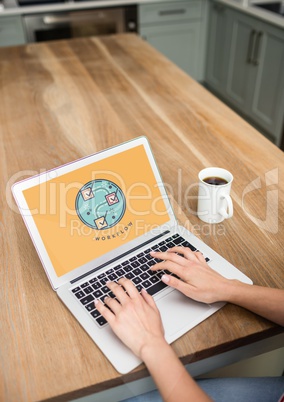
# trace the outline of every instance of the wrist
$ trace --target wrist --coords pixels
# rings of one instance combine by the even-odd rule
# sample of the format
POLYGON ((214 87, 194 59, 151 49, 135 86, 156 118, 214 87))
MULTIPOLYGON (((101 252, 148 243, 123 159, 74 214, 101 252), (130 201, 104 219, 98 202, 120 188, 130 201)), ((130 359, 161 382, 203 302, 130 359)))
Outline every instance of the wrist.
POLYGON ((235 304, 239 304, 239 300, 242 296, 243 294, 250 285, 249 285, 237 280, 229 280, 228 279, 227 284, 225 291, 225 296, 224 301, 235 304))
POLYGON ((164 338, 157 338, 155 339, 151 339, 151 341, 143 345, 140 350, 139 356, 143 362, 147 365, 148 361, 152 359, 153 357, 158 358, 156 357, 164 353, 169 350, 172 351, 171 347, 170 346, 166 341, 164 338))

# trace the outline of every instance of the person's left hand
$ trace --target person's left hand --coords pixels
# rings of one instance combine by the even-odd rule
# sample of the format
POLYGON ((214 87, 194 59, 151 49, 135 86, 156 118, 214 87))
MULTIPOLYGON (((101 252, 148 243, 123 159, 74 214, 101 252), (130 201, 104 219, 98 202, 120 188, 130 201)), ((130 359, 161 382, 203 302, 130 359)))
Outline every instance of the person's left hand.
POLYGON ((120 339, 124 343, 141 359, 144 346, 150 346, 156 342, 164 341, 164 331, 159 311, 152 297, 144 289, 139 293, 131 281, 125 278, 121 278, 118 283, 110 282, 106 284, 118 300, 108 297, 103 300, 106 306, 100 301, 96 301, 95 303, 98 310, 108 322, 114 332, 120 339))
POLYGON ((151 267, 151 271, 167 270, 178 276, 176 277, 169 275, 163 275, 161 279, 168 285, 178 290, 188 297, 200 302, 211 303, 221 301, 227 301, 230 294, 231 285, 237 282, 225 278, 209 266, 200 252, 192 252, 188 247, 174 247, 164 252, 151 252, 150 254, 154 257, 159 259, 162 261, 151 267))

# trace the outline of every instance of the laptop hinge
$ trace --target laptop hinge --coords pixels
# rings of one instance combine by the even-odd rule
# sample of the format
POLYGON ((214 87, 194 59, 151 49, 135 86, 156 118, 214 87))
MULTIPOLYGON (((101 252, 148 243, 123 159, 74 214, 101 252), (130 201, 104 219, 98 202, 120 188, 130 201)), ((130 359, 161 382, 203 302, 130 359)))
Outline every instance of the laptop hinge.
POLYGON ((124 257, 134 252, 135 251, 140 249, 145 246, 171 232, 168 230, 166 231, 161 233, 153 238, 146 241, 124 253, 121 254, 115 258, 106 262, 95 268, 78 277, 77 278, 70 281, 71 285, 91 274, 109 265, 114 262, 119 260, 124 257))

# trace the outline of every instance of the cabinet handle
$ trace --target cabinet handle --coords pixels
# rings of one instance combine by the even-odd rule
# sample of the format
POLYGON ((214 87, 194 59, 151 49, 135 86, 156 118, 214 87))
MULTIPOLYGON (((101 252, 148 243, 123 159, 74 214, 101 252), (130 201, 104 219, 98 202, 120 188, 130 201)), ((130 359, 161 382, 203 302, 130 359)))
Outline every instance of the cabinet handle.
POLYGON ((252 30, 250 34, 248 49, 247 57, 247 61, 248 63, 252 63, 253 62, 254 50, 255 42, 257 31, 253 30, 252 30))
POLYGON ((259 65, 259 54, 261 39, 263 35, 263 32, 259 31, 257 34, 255 45, 254 53, 252 62, 255 66, 259 65))
POLYGON ((182 14, 186 13, 186 10, 184 9, 175 9, 173 10, 163 10, 159 12, 160 17, 161 16, 174 15, 178 14, 182 14))

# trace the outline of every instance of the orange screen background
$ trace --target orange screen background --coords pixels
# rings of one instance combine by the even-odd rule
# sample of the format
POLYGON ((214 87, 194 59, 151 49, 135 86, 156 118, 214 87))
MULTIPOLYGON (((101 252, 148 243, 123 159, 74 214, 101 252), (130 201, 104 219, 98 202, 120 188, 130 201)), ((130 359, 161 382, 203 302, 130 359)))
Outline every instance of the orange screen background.
POLYGON ((34 220, 57 275, 61 276, 119 246, 170 220, 165 205, 143 146, 142 145, 94 163, 35 186, 23 192, 29 208, 32 212, 34 220), (112 181, 122 189, 126 199, 126 210, 120 222, 112 228, 99 230, 92 229, 83 223, 76 214, 75 204, 76 196, 84 184, 94 179, 103 179, 112 181))

